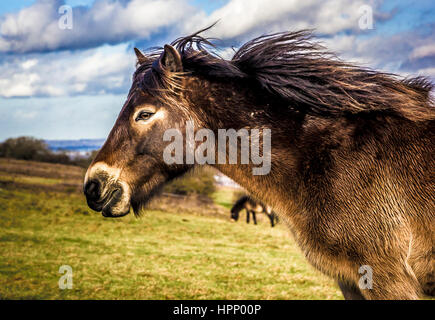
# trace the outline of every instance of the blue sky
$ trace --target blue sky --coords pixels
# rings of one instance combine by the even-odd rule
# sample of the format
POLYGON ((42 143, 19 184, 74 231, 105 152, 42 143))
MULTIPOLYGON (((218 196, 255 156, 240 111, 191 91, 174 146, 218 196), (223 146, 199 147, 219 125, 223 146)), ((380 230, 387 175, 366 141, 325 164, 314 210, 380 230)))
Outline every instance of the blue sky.
POLYGON ((314 28, 321 41, 331 50, 337 52, 340 57, 366 66, 400 74, 404 76, 424 75, 435 81, 435 5, 432 0, 409 1, 371 0, 286 0, 117 0, 17 0, 0 2, 0 140, 21 135, 28 135, 48 139, 105 138, 110 130, 122 105, 129 88, 135 60, 132 48, 137 46, 143 49, 153 46, 160 46, 180 36, 191 33, 218 20, 219 24, 206 35, 222 39, 225 47, 237 46, 255 36, 272 32, 305 28, 314 28), (66 4, 72 7, 73 29, 59 29, 59 7, 66 4), (373 13, 373 29, 361 29, 359 23, 362 14, 360 9, 367 4, 373 13))

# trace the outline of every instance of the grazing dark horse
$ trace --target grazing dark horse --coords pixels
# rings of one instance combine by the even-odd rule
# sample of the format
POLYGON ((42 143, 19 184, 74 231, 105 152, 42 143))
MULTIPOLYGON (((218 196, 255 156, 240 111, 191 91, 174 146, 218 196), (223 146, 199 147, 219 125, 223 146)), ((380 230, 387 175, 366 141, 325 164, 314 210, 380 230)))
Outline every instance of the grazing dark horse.
MULTIPOLYGON (((257 166, 251 160, 246 164, 217 163, 212 165, 242 186, 257 199, 270 205, 288 225, 309 262, 324 273, 336 279, 345 297, 351 299, 417 299, 423 292, 434 295, 435 162, 435 115, 431 83, 423 78, 402 79, 396 76, 348 64, 325 52, 306 31, 288 32, 259 37, 243 45, 229 61, 214 54, 208 41, 197 34, 178 39, 160 50, 145 54, 136 49, 138 64, 129 94, 116 122, 104 145, 87 171, 84 188, 89 206, 107 217, 118 217, 128 214, 131 206, 136 215, 163 184, 195 167, 183 157, 182 163, 165 161, 163 155, 169 143, 161 139, 167 129, 175 128, 183 132, 193 120, 195 133, 201 128, 213 130, 217 138, 219 129, 271 128, 271 171, 265 175, 253 175, 251 170, 257 166)), ((186 134, 181 137, 183 144, 188 140, 186 134)))
POLYGON ((231 210, 231 219, 237 221, 239 218, 239 213, 245 208, 247 216, 246 221, 248 224, 250 221, 250 214, 253 218, 254 224, 257 224, 256 214, 264 213, 269 219, 271 223, 271 227, 274 227, 278 220, 278 216, 273 212, 270 206, 265 205, 260 202, 256 201, 248 196, 242 196, 236 201, 231 210))

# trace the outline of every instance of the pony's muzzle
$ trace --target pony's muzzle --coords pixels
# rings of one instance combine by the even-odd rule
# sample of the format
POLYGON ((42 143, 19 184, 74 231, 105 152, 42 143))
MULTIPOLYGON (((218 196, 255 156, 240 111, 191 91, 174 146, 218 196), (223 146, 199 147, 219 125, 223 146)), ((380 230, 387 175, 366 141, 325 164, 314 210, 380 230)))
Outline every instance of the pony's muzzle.
POLYGON ((121 184, 107 185, 100 179, 96 179, 94 178, 85 183, 84 188, 84 193, 86 197, 88 206, 94 211, 101 212, 104 217, 120 217, 129 213, 130 209, 130 205, 128 201, 126 201, 126 191, 121 184))
POLYGON ((102 215, 105 217, 120 217, 125 215, 129 213, 130 209, 129 205, 126 209, 121 209, 120 211, 120 207, 119 204, 122 203, 123 193, 123 192, 122 188, 118 188, 113 190, 112 190, 110 195, 107 199, 105 204, 102 209, 102 215))

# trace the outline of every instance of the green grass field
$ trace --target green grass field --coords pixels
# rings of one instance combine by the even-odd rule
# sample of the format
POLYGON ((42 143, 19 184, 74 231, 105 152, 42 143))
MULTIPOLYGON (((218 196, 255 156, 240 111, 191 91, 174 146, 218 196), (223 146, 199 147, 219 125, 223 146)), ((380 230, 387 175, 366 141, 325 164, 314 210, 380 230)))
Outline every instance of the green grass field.
MULTIPOLYGON (((64 166, 43 165, 0 159, 0 299, 342 299, 338 289, 332 281, 308 265, 284 226, 280 225, 272 229, 265 220, 257 226, 231 222, 229 218, 153 210, 145 211, 139 219, 131 215, 118 219, 108 219, 88 209, 84 198, 76 189, 82 169, 64 166), (73 271, 73 289, 59 290, 58 282, 61 275, 58 268, 63 265, 70 265, 73 271)), ((214 197, 216 202, 227 207, 230 197, 227 190, 219 190, 214 197)))

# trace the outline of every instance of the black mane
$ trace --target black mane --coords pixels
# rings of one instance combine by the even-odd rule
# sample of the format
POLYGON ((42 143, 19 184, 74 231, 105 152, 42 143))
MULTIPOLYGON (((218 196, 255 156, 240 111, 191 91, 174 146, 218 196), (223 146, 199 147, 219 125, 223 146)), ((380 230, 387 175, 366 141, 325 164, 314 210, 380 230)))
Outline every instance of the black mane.
MULTIPOLYGON (((291 106, 309 114, 325 116, 339 116, 346 114, 375 111, 392 112, 414 121, 435 119, 434 102, 429 94, 434 85, 427 79, 423 77, 403 79, 398 76, 352 65, 338 59, 313 40, 312 31, 284 32, 258 37, 242 45, 230 61, 221 58, 211 40, 198 35, 206 29, 192 35, 175 40, 172 44, 180 54, 185 74, 202 75, 209 78, 228 78, 255 81, 263 90, 291 106)), ((135 76, 141 74, 142 89, 162 93, 162 88, 173 95, 173 87, 179 87, 179 81, 183 74, 172 75, 152 64, 161 53, 161 49, 156 49, 148 54, 148 61, 138 67, 135 76)))

